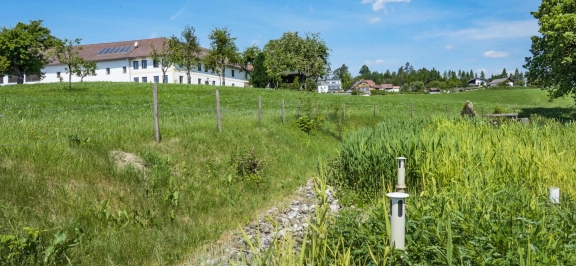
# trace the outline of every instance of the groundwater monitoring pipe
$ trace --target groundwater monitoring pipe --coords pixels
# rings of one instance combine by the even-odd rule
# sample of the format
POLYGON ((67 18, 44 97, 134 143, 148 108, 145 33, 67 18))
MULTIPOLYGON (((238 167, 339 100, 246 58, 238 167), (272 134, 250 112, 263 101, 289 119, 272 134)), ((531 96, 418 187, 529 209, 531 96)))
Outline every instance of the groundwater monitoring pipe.
POLYGON ((398 164, 398 179, 396 187, 397 188, 397 192, 405 192, 406 187, 405 182, 405 172, 406 162, 407 158, 403 157, 399 157, 397 158, 398 164))
POLYGON ((391 204, 391 213, 390 217, 391 229, 391 235, 390 244, 392 248, 403 250, 405 247, 405 225, 406 221, 405 204, 405 199, 409 197, 409 195, 405 193, 399 192, 395 192, 393 193, 389 193, 386 195, 390 198, 391 204))
POLYGON ((549 196, 549 200, 554 204, 559 204, 560 202, 560 188, 556 187, 550 187, 548 188, 549 196))

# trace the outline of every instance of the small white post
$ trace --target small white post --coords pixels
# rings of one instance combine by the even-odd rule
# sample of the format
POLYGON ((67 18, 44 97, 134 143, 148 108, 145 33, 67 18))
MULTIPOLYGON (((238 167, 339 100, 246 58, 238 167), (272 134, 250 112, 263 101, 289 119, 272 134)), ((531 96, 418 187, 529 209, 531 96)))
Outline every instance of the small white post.
POLYGON ((405 192, 406 185, 405 184, 405 172, 406 162, 407 158, 403 157, 399 157, 397 158, 398 164, 398 179, 396 187, 397 188, 397 192, 405 192))
POLYGON ((390 218, 391 228, 391 236, 390 243, 391 247, 402 250, 405 248, 405 228, 406 218, 405 209, 405 199, 410 196, 406 193, 398 192, 388 193, 387 195, 391 201, 391 214, 390 218))
POLYGON ((560 202, 560 188, 556 187, 550 187, 548 188, 549 196, 549 200, 554 204, 559 204, 560 202))

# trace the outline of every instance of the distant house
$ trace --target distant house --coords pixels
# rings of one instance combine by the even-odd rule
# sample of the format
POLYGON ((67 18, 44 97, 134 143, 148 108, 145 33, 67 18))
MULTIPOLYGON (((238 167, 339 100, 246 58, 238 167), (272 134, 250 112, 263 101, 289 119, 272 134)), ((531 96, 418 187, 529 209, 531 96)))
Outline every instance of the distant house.
POLYGON ((440 94, 441 92, 439 88, 430 88, 429 90, 429 94, 440 94))
POLYGON ((393 86, 390 92, 400 92, 401 87, 399 86, 393 86))
POLYGON ((380 85, 376 85, 374 81, 370 80, 360 80, 353 84, 351 89, 356 90, 365 90, 363 89, 372 90, 377 90, 381 88, 380 85))
POLYGON ((326 80, 322 80, 318 82, 318 86, 317 91, 319 93, 332 93, 337 92, 342 90, 342 86, 341 79, 338 79, 333 77, 331 78, 327 78, 326 80))
POLYGON ((387 92, 399 92, 399 86, 396 90, 395 88, 396 87, 392 85, 394 84, 381 84, 382 91, 383 90, 387 92))
POLYGON ((507 85, 508 86, 514 86, 514 81, 509 78, 501 78, 499 79, 495 79, 491 81, 488 85, 491 87, 499 86, 499 85, 503 83, 507 85))
POLYGON ((478 78, 474 78, 476 79, 472 79, 468 81, 468 83, 469 85, 474 87, 476 86, 480 87, 478 86, 485 86, 487 85, 486 81, 482 80, 484 79, 478 78))

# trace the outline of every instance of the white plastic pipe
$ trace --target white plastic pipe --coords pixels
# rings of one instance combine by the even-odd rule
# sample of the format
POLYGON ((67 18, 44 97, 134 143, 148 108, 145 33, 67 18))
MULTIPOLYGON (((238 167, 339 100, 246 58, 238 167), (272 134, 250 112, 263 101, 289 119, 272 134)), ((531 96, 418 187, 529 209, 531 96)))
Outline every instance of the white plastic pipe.
POLYGON ((549 196, 549 200, 554 204, 559 204, 560 202, 560 188, 556 187, 550 187, 548 188, 549 196))
POLYGON ((405 184, 405 175, 406 159, 408 158, 403 157, 399 157, 397 158, 398 164, 398 179, 396 187, 397 188, 397 192, 405 192, 406 185, 405 184))
POLYGON ((402 250, 405 248, 405 225, 406 221, 405 204, 405 199, 410 196, 406 193, 398 192, 388 193, 387 195, 391 201, 391 214, 390 218, 391 228, 391 236, 390 243, 391 247, 402 250))

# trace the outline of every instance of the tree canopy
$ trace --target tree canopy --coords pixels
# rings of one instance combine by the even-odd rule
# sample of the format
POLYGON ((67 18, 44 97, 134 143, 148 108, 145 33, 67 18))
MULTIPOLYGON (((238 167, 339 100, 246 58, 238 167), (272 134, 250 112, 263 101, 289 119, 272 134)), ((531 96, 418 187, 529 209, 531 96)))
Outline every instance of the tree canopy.
POLYGON ((175 54, 171 52, 170 47, 170 41, 163 41, 162 46, 157 48, 152 44, 150 44, 152 51, 150 54, 150 56, 155 64, 159 65, 163 75, 162 78, 163 83, 167 83, 167 79, 165 78, 167 70, 173 65, 175 54))
POLYGON ((191 77, 190 73, 194 67, 195 69, 199 61, 200 63, 199 56, 201 49, 197 36, 195 35, 195 31, 194 27, 187 25, 182 32, 180 37, 172 36, 169 41, 169 48, 170 54, 169 56, 178 67, 186 70, 187 76, 187 83, 191 85, 191 77))
POLYGON ((48 53, 49 49, 53 48, 58 42, 57 38, 51 35, 50 30, 42 25, 43 20, 34 20, 27 24, 19 22, 15 27, 11 28, 3 27, 0 31, 0 57, 5 58, 0 60, 0 74, 10 74, 18 77, 18 84, 24 83, 24 74, 43 76, 41 71, 49 62, 48 53))
POLYGON ((79 51, 83 49, 83 48, 80 44, 81 39, 77 39, 73 40, 64 39, 63 41, 58 42, 54 49, 54 54, 60 63, 65 65, 65 69, 68 76, 68 89, 71 90, 72 88, 71 82, 72 74, 76 73, 78 69, 84 63, 84 59, 79 56, 79 51))
POLYGON ((264 46, 265 60, 265 65, 267 69, 270 80, 274 82, 277 87, 281 77, 289 72, 297 72, 300 82, 304 84, 304 89, 307 89, 308 80, 315 81, 326 74, 326 67, 328 63, 329 49, 318 33, 306 33, 304 37, 299 36, 298 32, 285 32, 281 38, 275 40, 271 40, 264 46))
POLYGON ((210 33, 209 37, 211 49, 206 56, 204 60, 208 68, 213 70, 215 72, 220 73, 221 79, 221 85, 225 85, 225 69, 227 65, 234 65, 239 63, 240 59, 238 52, 238 49, 235 43, 237 37, 232 37, 229 29, 225 27, 223 28, 216 28, 210 33))
POLYGON ((531 50, 532 56, 526 58, 526 65, 524 66, 528 71, 528 79, 531 84, 540 86, 549 92, 550 100, 567 95, 571 95, 576 99, 576 0, 566 0, 562 1, 554 0, 543 0, 538 10, 531 14, 538 20, 540 36, 533 36, 531 50))

